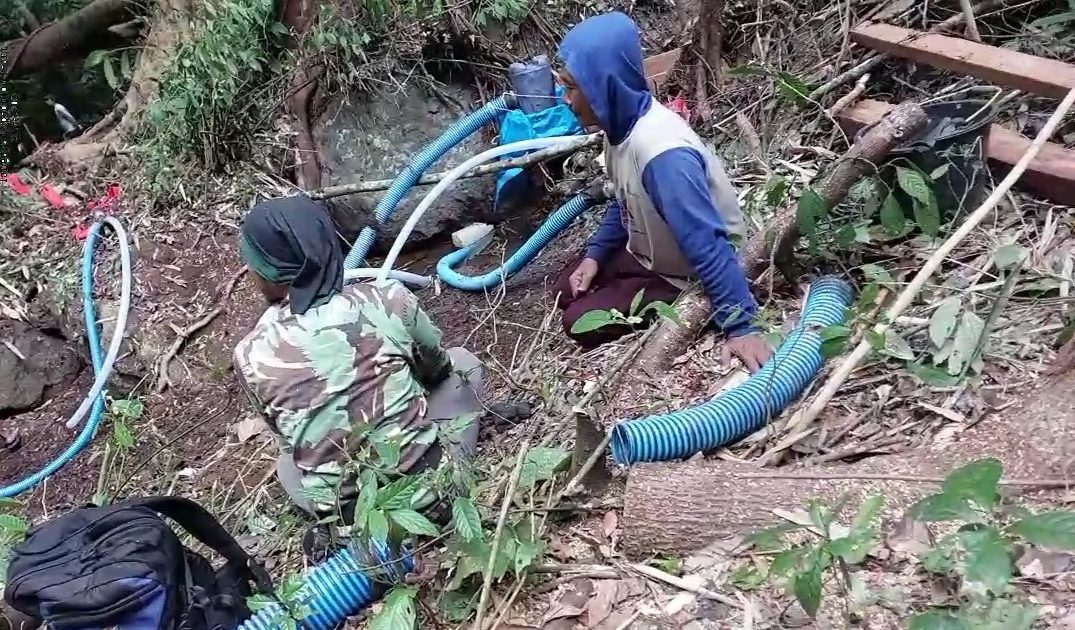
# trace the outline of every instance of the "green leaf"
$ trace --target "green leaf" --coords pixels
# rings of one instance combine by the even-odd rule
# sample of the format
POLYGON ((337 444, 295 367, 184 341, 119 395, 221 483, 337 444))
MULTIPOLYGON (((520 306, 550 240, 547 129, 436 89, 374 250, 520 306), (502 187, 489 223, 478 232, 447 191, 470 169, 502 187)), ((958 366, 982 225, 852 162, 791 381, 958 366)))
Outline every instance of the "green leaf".
POLYGON ((946 478, 942 486, 943 493, 955 497, 962 497, 972 500, 979 506, 989 511, 997 504, 997 487, 1002 474, 1002 465, 1000 461, 994 458, 986 458, 971 462, 951 472, 946 478))
POLYGON ((453 522, 456 532, 460 534, 464 540, 470 541, 483 540, 483 534, 480 515, 474 503, 469 498, 459 497, 453 501, 452 512, 453 522))
POLYGON ((884 350, 886 342, 884 334, 880 333, 873 329, 869 329, 865 331, 864 337, 871 349, 879 352, 884 350))
POLYGON ((1069 551, 1075 550, 1075 512, 1067 511, 1049 511, 1024 518, 1013 525, 1010 530, 1033 544, 1046 548, 1069 551))
POLYGON ((892 235, 897 235, 902 233, 906 225, 906 216, 894 194, 890 192, 886 197, 882 205, 880 214, 882 226, 887 234, 892 235))
POLYGON ((852 521, 851 527, 851 531, 861 533, 871 531, 875 521, 879 515, 884 502, 882 495, 869 495, 863 502, 852 521))
POLYGON ((366 529, 369 533, 370 538, 373 542, 383 544, 388 540, 389 526, 385 513, 381 510, 373 510, 367 513, 367 520, 366 529))
POLYGON ((962 301, 957 297, 949 297, 942 301, 930 318, 929 327, 929 336, 934 345, 938 348, 942 347, 956 328, 958 315, 962 307, 962 301))
POLYGON ((120 56, 120 74, 125 80, 129 80, 132 76, 132 70, 131 55, 130 51, 123 51, 120 56))
POLYGON ((1015 243, 1000 246, 995 253, 994 257, 994 261, 998 269, 1004 270, 1012 267, 1026 259, 1029 253, 1027 249, 1020 245, 1015 243))
POLYGON ((26 532, 29 527, 27 522, 23 519, 17 516, 10 514, 0 514, 0 530, 6 534, 22 534, 26 532))
POLYGON ((753 564, 751 563, 739 567, 730 573, 728 582, 740 590, 749 591, 758 589, 766 583, 766 574, 753 564))
POLYGON ((964 579, 974 583, 979 583, 994 594, 1001 594, 1007 587, 1012 575, 1012 565, 1005 542, 995 527, 986 527, 979 530, 963 531, 961 537, 966 554, 963 567, 964 579))
POLYGON ((783 177, 778 175, 771 178, 768 183, 765 199, 768 206, 775 207, 782 205, 785 199, 788 188, 788 181, 783 177))
POLYGON ((415 495, 419 492, 422 486, 422 478, 418 475, 404 475, 388 484, 376 494, 375 506, 387 511, 403 509, 408 509, 412 506, 415 495))
POLYGON ((916 222, 923 233, 929 236, 934 237, 938 235, 940 231, 940 212, 936 201, 930 191, 930 201, 926 204, 914 199, 913 206, 913 210, 916 222))
POLYGON ((974 510, 966 497, 953 496, 941 493, 927 497, 914 504, 910 510, 912 518, 921 522, 934 522, 958 520, 975 521, 979 516, 974 510))
POLYGON ((636 293, 633 298, 628 312, 630 315, 634 315, 638 314, 638 310, 640 307, 643 297, 644 297, 645 289, 643 288, 636 293))
POLYGON ((379 441, 372 443, 377 454, 379 464, 385 468, 394 469, 398 466, 401 454, 401 446, 398 440, 391 439, 383 441, 379 441))
POLYGON ((825 546, 826 550, 833 555, 839 557, 849 565, 857 565, 864 561, 875 545, 875 540, 872 532, 868 531, 852 532, 847 536, 829 541, 825 546))
POLYGON ((782 523, 777 525, 771 526, 758 531, 750 535, 749 540, 760 552, 769 552, 778 550, 784 548, 784 543, 783 536, 789 532, 801 530, 803 526, 791 523, 782 523))
POLYGON ((593 310, 585 313, 578 318, 572 326, 571 330, 572 334, 580 334, 593 331, 608 325, 613 322, 612 314, 606 310, 593 310))
POLYGON ((772 578, 784 577, 795 573, 806 551, 803 547, 794 547, 786 550, 779 553, 774 556, 769 568, 769 576, 772 578))
POLYGON ((521 575, 522 571, 532 565, 534 561, 540 557, 545 547, 541 541, 532 541, 524 542, 520 541, 516 547, 514 563, 513 569, 517 576, 521 575))
POLYGON ((906 340, 901 336, 890 329, 885 331, 883 348, 880 350, 881 354, 907 361, 912 361, 916 358, 914 351, 906 340))
POLYGON ((395 523, 411 534, 433 537, 437 536, 439 532, 438 528, 427 518, 421 514, 413 510, 405 509, 395 510, 388 513, 389 518, 395 523))
POLYGON ((657 313, 658 316, 667 320, 671 321, 681 327, 684 325, 679 313, 674 306, 662 301, 658 301, 652 303, 646 307, 646 310, 652 310, 657 313))
POLYGON ((102 65, 107 84, 113 89, 118 89, 120 85, 120 82, 117 76, 113 65, 111 59, 106 59, 102 65))
POLYGON ((807 84, 797 77, 785 72, 776 73, 778 92, 785 98, 797 105, 801 105, 808 102, 808 95, 811 91, 807 84))
POLYGON ((551 479, 555 474, 564 470, 570 461, 570 453, 561 448, 535 447, 529 450, 525 456, 519 483, 519 488, 528 489, 538 482, 551 479))
POLYGON ((932 366, 924 365, 920 363, 907 363, 906 366, 913 376, 917 378, 923 383, 928 386, 935 387, 950 387, 956 385, 960 379, 956 376, 949 375, 947 371, 932 366))
POLYGON ((813 241, 817 236, 817 225, 826 213, 826 207, 824 202, 817 192, 809 188, 804 190, 797 203, 796 220, 801 232, 813 241))
POLYGON ((819 331, 819 335, 822 341, 821 350, 823 358, 828 359, 838 356, 844 352, 849 338, 849 329, 844 325, 839 324, 826 327, 819 331))
POLYGON ((822 566, 820 560, 817 556, 819 552, 813 552, 814 559, 803 570, 794 576, 793 590, 795 597, 802 607, 811 617, 815 617, 820 606, 822 593, 822 566))
POLYGON ((871 263, 860 265, 860 269, 864 275, 870 282, 882 285, 892 285, 896 282, 887 270, 879 265, 871 263))
POLYGON ((930 172, 930 179, 935 181, 946 175, 951 164, 945 163, 930 172))
POLYGON ((126 450, 133 447, 135 440, 127 424, 122 420, 116 419, 113 424, 113 439, 117 448, 121 450, 126 450))
POLYGON ((846 249, 852 247, 856 241, 856 232, 854 226, 847 224, 841 227, 836 233, 836 241, 839 246, 846 249))
POLYGON ((961 374, 972 359, 978 343, 984 331, 984 322, 980 317, 970 310, 965 310, 963 314, 957 331, 953 339, 951 352, 948 356, 948 370, 950 374, 961 374))
POLYGON ((918 171, 911 168, 903 167, 896 167, 898 185, 913 199, 922 204, 928 204, 932 191, 929 185, 918 171))
POLYGON ((95 66, 100 65, 109 53, 109 50, 93 50, 86 58, 84 64, 85 68, 92 68, 95 66))
POLYGON ((910 620, 909 630, 971 630, 971 628, 959 617, 952 611, 945 609, 935 609, 928 612, 916 615, 910 620))
POLYGON ((134 420, 141 418, 144 408, 142 401, 136 398, 134 399, 125 399, 113 400, 110 406, 110 410, 113 415, 119 416, 127 419, 134 420))
POLYGON ((415 630, 416 624, 415 597, 418 589, 410 586, 394 586, 385 598, 381 610, 369 621, 368 630, 415 630))

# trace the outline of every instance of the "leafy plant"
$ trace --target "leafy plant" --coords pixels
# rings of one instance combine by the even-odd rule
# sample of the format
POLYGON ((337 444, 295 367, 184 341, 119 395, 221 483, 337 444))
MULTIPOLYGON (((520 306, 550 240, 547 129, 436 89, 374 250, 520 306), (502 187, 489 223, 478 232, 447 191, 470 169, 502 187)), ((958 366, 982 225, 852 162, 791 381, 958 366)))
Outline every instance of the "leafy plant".
POLYGON ((626 315, 615 309, 606 310, 598 309, 584 313, 572 326, 572 333, 577 334, 589 332, 611 325, 619 325, 636 326, 645 322, 646 316, 652 312, 681 326, 683 324, 675 308, 666 302, 654 301, 643 307, 641 305, 645 289, 641 289, 634 297, 626 315))
POLYGON ((308 596, 302 593, 303 581, 301 577, 292 575, 285 578, 277 588, 274 595, 256 594, 246 599, 249 610, 254 613, 274 607, 279 609, 267 625, 284 630, 299 630, 302 620, 312 615, 313 611, 308 604, 308 596))
POLYGON ((955 522, 957 529, 939 540, 923 559, 923 566, 931 572, 958 578, 962 586, 955 606, 933 608, 912 619, 912 628, 980 628, 985 627, 1030 628, 1039 614, 1034 606, 1014 599, 1011 584, 1016 546, 1029 544, 1052 549, 1075 550, 1075 512, 1061 510, 1035 513, 1020 507, 1003 508, 998 490, 1003 467, 998 460, 990 458, 972 462, 948 474, 940 492, 922 499, 911 508, 911 516, 922 522, 955 522))
POLYGON ((842 500, 834 509, 815 501, 810 503, 804 518, 793 523, 783 523, 754 534, 752 541, 760 551, 775 552, 767 568, 763 569, 753 565, 743 568, 735 577, 740 583, 759 584, 763 575, 769 580, 784 586, 795 598, 809 615, 816 616, 822 602, 822 587, 824 575, 829 572, 847 593, 857 587, 849 567, 861 564, 880 540, 877 522, 883 502, 882 497, 874 495, 865 499, 847 526, 837 522, 847 504, 842 500), (796 541, 789 544, 784 539, 791 533, 797 533, 796 541))
POLYGON ((21 517, 14 513, 14 509, 21 507, 21 503, 13 499, 7 498, 0 498, 0 582, 7 573, 9 558, 9 552, 14 545, 22 541, 29 527, 28 523, 21 517))

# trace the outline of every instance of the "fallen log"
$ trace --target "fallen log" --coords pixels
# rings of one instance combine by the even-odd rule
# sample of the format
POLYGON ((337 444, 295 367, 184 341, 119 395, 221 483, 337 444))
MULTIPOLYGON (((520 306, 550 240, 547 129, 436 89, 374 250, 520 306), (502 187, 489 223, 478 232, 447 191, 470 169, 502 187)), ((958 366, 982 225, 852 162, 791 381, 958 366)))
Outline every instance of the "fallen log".
POLYGON ((954 443, 923 447, 896 455, 872 457, 853 464, 772 470, 746 463, 702 459, 635 466, 629 474, 624 500, 624 548, 630 557, 645 557, 655 553, 675 555, 688 553, 725 537, 748 534, 780 520, 772 510, 802 510, 811 499, 818 498, 831 505, 846 496, 853 507, 870 493, 884 496, 886 520, 898 519, 913 502, 938 490, 936 482, 957 466, 986 457, 995 457, 1003 463, 1007 491, 1043 492, 1050 488, 1075 486, 1071 465, 1075 447, 1075 372, 1068 372, 1043 383, 1010 409, 988 417, 956 437, 954 443))
MULTIPOLYGON (((1075 206, 1075 151, 1054 143, 1046 143, 1032 161, 1016 185, 1033 193, 1038 196, 1064 205, 1075 206)), ((998 124, 992 124, 988 135, 985 150, 994 176, 1003 177, 1019 160, 1031 144, 1031 139, 998 124)), ((837 114, 838 122, 847 134, 854 134, 861 128, 878 120, 893 107, 890 103, 867 99, 837 114)))

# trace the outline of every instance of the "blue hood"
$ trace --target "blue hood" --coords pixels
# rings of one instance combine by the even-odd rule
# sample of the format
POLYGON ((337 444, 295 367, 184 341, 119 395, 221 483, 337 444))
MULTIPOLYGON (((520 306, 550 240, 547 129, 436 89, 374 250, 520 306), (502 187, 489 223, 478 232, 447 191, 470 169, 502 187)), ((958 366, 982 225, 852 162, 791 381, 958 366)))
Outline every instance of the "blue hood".
POLYGON ((626 14, 613 12, 586 19, 571 29, 563 39, 558 52, 561 61, 578 85, 612 144, 619 144, 629 135, 637 120, 649 110, 652 98, 644 75, 642 51, 638 27, 626 14))

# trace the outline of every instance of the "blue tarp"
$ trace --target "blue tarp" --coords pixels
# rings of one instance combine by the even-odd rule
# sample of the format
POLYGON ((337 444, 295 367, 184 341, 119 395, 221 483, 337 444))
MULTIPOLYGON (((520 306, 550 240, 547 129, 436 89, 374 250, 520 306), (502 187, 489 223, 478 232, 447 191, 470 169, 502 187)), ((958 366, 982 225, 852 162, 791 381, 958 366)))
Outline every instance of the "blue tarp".
MULTIPOLYGON (((500 124, 499 141, 501 145, 530 139, 581 134, 583 130, 570 108, 562 102, 534 114, 526 114, 519 110, 510 110, 503 117, 500 124)), ((520 168, 503 171, 497 179, 495 207, 499 208, 502 202, 515 202, 523 200, 529 193, 529 181, 527 177, 518 177, 524 170, 520 168)), ((527 152, 521 152, 504 156, 500 159, 509 159, 520 156, 527 152)), ((562 97, 563 89, 557 86, 557 97, 562 97)))

